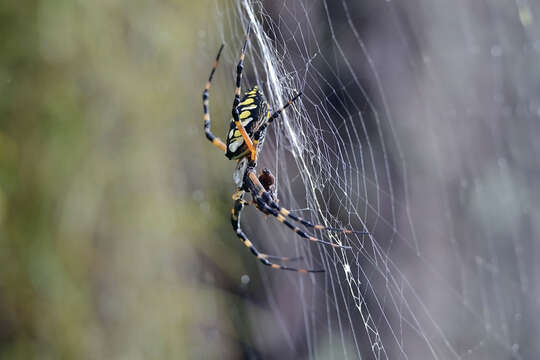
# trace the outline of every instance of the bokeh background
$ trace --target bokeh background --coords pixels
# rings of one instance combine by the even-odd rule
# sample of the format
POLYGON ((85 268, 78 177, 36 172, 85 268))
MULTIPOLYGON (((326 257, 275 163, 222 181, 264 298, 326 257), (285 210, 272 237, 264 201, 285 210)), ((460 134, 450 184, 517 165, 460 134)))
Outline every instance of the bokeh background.
MULTIPOLYGON (((213 60, 216 43, 207 44, 205 34, 215 22, 207 13, 214 3, 183 1, 90 1, 10 1, 0 4, 0 93, 0 238, 2 271, 0 277, 0 359, 54 359, 233 358, 239 349, 233 345, 238 337, 228 313, 240 300, 238 296, 213 286, 217 273, 237 284, 251 263, 242 264, 238 259, 228 223, 231 183, 231 165, 203 139, 200 95, 213 60)), ((225 96, 213 99, 213 112, 224 112, 225 96)), ((216 93, 226 93, 217 86, 216 93)))
MULTIPOLYGON (((240 244, 229 225, 232 165, 203 138, 200 96, 220 41, 228 44, 210 99, 215 132, 223 137, 232 99, 232 66, 242 31, 235 1, 102 1, 39 0, 0 3, 0 337, 0 359, 62 359, 343 358, 341 343, 332 348, 323 337, 315 344, 306 343, 303 315, 318 316, 290 293, 306 291, 290 275, 270 274, 240 244)), ((403 5, 377 1, 349 2, 347 10, 331 6, 334 36, 325 27, 325 1, 308 4, 322 54, 336 54, 335 44, 339 41, 375 105, 400 125, 393 129, 381 125, 385 139, 400 139, 401 149, 390 146, 388 163, 396 180, 395 198, 389 200, 408 204, 407 209, 397 206, 397 227, 381 226, 371 229, 382 242, 398 233, 407 238, 416 237, 421 251, 416 255, 437 265, 435 271, 409 253, 394 252, 405 275, 417 288, 459 354, 446 354, 449 358, 532 359, 540 354, 538 308, 540 187, 540 123, 540 52, 539 5, 528 1, 477 3, 462 1, 415 0, 403 5), (349 20, 365 41, 370 60, 355 42, 349 20), (467 313, 481 313, 471 328, 467 313), (439 283, 425 273, 436 273, 446 280, 439 283)), ((285 25, 294 30, 296 8, 291 1, 265 0, 266 24, 285 25)), ((272 232, 247 226, 255 238, 271 238, 272 232)), ((370 135, 377 133, 374 116, 365 116, 370 135)), ((365 340, 359 345, 368 359, 374 356, 365 340)), ((380 216, 389 219, 389 204, 382 204, 380 216)), ((361 104, 366 96, 358 90, 352 96, 361 104)), ((408 358, 418 358, 411 346, 408 358)), ((361 357, 352 349, 349 358, 361 357)))

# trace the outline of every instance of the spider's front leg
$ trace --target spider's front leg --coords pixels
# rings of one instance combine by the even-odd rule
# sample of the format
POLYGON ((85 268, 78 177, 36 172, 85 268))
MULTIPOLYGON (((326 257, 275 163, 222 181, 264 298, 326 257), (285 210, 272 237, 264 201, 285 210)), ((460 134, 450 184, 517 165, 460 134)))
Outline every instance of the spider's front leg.
POLYGON ((268 259, 274 259, 282 261, 292 261, 301 259, 302 257, 289 258, 287 257, 273 256, 259 252, 240 227, 240 217, 242 210, 245 205, 245 201, 243 199, 243 193, 236 192, 232 198, 236 198, 231 213, 231 223, 236 234, 245 246, 249 248, 252 254, 258 258, 264 265, 269 266, 275 269, 279 269, 299 272, 304 273, 324 272, 323 268, 318 270, 295 268, 274 263, 268 259))
POLYGON ((301 237, 308 240, 319 243, 332 246, 332 247, 345 249, 349 249, 352 247, 338 244, 318 239, 308 234, 288 221, 279 211, 267 204, 268 201, 280 209, 279 205, 274 201, 272 199, 270 195, 266 190, 257 177, 253 168, 249 168, 246 172, 245 180, 247 187, 254 199, 257 209, 258 209, 265 214, 270 214, 277 218, 277 220, 285 225, 301 237))
MULTIPOLYGON (((272 191, 275 180, 269 169, 265 168, 257 179, 254 172, 248 173, 248 177, 250 181, 252 192, 256 194, 254 197, 258 209, 264 213, 273 215, 281 222, 282 222, 294 231, 302 233, 302 230, 295 227, 282 218, 287 217, 308 227, 318 230, 337 232, 341 232, 345 234, 351 234, 353 233, 363 235, 370 234, 367 232, 347 229, 327 227, 319 224, 314 224, 300 217, 293 214, 287 209, 280 206, 277 199, 272 191)), ((312 241, 312 237, 307 236, 312 241)), ((336 244, 332 244, 333 246, 337 246, 336 244)))

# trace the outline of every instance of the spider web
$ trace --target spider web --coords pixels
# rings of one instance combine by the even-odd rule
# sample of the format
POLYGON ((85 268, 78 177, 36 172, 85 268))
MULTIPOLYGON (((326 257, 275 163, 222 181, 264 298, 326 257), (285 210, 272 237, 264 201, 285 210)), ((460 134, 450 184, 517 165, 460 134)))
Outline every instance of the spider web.
POLYGON ((222 39, 227 45, 223 67, 234 69, 246 27, 252 23, 243 87, 260 84, 272 109, 277 109, 299 89, 305 95, 270 128, 259 166, 271 168, 276 178, 279 203, 315 223, 370 232, 368 236, 316 233, 318 237, 352 246, 352 250, 337 250, 296 239, 289 230, 257 214, 247 214, 243 225, 267 253, 303 256, 306 267, 327 269, 326 274, 305 276, 260 268, 272 317, 256 319, 258 353, 268 356, 325 359, 481 359, 534 358, 540 351, 536 338, 539 328, 537 275, 539 270, 534 261, 538 254, 538 174, 540 97, 538 89, 540 34, 534 14, 540 14, 538 6, 526 1, 507 2, 497 1, 479 4, 433 0, 407 2, 300 0, 265 1, 218 2, 215 13, 222 39))

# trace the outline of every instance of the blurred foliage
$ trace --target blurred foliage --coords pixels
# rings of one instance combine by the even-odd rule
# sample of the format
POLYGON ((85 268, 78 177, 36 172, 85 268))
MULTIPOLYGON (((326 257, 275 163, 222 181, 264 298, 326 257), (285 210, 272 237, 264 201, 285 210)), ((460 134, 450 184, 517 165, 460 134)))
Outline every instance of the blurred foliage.
MULTIPOLYGON (((200 97, 218 42, 208 42, 207 34, 216 31, 206 11, 216 3, 184 0, 148 1, 3 1, 0 6, 0 226, 0 359, 61 358, 218 358, 237 357, 235 342, 245 325, 238 290, 244 265, 236 257, 237 244, 228 224, 232 167, 203 139, 200 97), (230 290, 220 290, 215 276, 223 276, 219 283, 230 283, 230 290)), ((228 113, 220 97, 212 97, 212 114, 228 113)))

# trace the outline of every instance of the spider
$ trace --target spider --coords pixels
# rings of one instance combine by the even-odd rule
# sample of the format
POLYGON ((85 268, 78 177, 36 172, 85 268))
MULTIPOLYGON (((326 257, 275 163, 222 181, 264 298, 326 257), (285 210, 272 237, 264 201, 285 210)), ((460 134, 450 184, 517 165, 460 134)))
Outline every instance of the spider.
POLYGON ((253 199, 253 203, 257 209, 266 215, 272 215, 302 238, 315 242, 331 246, 335 248, 350 249, 350 247, 337 244, 318 239, 308 234, 287 220, 289 218, 306 226, 317 230, 338 231, 345 233, 365 233, 350 230, 333 228, 313 224, 306 220, 293 214, 288 210, 278 205, 274 192, 274 177, 268 168, 263 169, 260 175, 256 176, 257 156, 262 150, 267 128, 283 111, 301 96, 301 92, 296 93, 284 106, 272 113, 268 111, 268 107, 263 94, 257 85, 248 90, 241 99, 241 83, 244 59, 250 31, 251 24, 247 30, 239 61, 236 70, 236 85, 232 109, 232 117, 225 143, 211 132, 211 125, 209 109, 209 92, 224 44, 220 47, 208 80, 202 94, 204 118, 204 126, 206 138, 222 151, 229 160, 238 160, 233 176, 237 189, 233 196, 234 204, 232 209, 231 220, 233 229, 244 245, 265 265, 277 269, 308 273, 324 272, 324 269, 312 269, 296 268, 275 263, 271 260, 277 260, 283 262, 302 259, 299 257, 292 258, 270 255, 260 252, 247 237, 240 225, 240 216, 244 207, 250 204, 244 198, 246 192, 250 193, 253 199))

